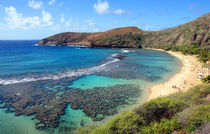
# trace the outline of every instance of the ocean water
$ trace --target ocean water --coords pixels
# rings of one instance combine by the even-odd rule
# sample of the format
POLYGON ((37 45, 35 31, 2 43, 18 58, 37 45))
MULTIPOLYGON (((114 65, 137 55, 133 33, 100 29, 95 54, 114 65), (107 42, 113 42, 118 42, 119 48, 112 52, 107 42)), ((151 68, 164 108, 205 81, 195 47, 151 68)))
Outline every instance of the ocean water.
POLYGON ((70 133, 79 127, 85 126, 91 123, 103 121, 107 117, 111 117, 117 114, 122 108, 126 108, 142 101, 148 92, 148 87, 154 84, 162 82, 168 79, 173 75, 180 70, 181 62, 177 59, 167 53, 153 50, 135 49, 99 49, 81 48, 70 46, 39 46, 35 45, 37 41, 0 41, 0 129, 0 133, 7 134, 20 134, 65 133, 70 133), (34 127, 45 125, 48 126, 39 130, 34 127), (15 116, 16 113, 20 116, 15 116))

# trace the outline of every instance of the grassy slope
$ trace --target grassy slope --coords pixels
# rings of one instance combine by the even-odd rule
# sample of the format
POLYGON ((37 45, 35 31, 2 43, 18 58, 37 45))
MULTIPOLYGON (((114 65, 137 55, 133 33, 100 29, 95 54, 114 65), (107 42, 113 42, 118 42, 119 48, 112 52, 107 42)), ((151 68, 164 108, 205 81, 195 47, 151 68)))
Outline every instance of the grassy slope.
POLYGON ((210 29, 209 30, 210 22, 210 13, 208 13, 192 21, 182 25, 172 28, 159 31, 149 32, 143 35, 145 36, 144 40, 141 44, 143 48, 148 47, 163 48, 167 46, 178 46, 183 44, 190 45, 194 43, 198 44, 201 47, 208 46, 210 42, 209 43, 210 29))
POLYGON ((207 133, 210 128, 209 126, 210 120, 210 96, 209 98, 210 90, 210 84, 197 86, 185 93, 178 93, 165 97, 158 98, 145 103, 139 107, 133 110, 128 113, 123 113, 113 119, 106 124, 102 126, 98 127, 94 126, 90 126, 86 128, 82 128, 78 130, 78 133, 87 134, 85 133, 98 134, 129 134, 133 133, 148 134, 154 133, 155 134, 166 134, 175 132, 180 133, 189 133, 193 132, 202 133, 206 132, 207 133))

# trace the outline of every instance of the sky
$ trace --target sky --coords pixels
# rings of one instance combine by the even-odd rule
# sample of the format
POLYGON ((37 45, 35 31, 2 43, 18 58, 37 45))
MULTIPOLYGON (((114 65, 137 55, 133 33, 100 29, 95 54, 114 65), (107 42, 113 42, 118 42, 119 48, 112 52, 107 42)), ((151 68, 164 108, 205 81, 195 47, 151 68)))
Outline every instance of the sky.
POLYGON ((136 26, 143 30, 150 31, 154 31, 174 27, 178 25, 186 23, 203 15, 210 12, 210 0, 0 0, 0 40, 26 40, 37 39, 37 40, 62 32, 100 32, 119 27, 136 26))

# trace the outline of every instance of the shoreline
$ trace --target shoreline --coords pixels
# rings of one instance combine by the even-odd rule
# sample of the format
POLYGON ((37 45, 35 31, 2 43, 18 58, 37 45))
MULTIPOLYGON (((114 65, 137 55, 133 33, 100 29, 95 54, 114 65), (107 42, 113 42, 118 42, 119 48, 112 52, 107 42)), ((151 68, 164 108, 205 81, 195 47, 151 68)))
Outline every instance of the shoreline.
POLYGON ((201 81, 197 79, 198 73, 202 72, 205 75, 203 76, 207 76, 208 74, 208 68, 202 68, 203 63, 199 62, 196 57, 189 55, 185 55, 180 52, 165 51, 161 49, 149 49, 152 50, 163 51, 168 53, 173 56, 179 59, 181 62, 182 63, 180 71, 174 75, 168 80, 164 82, 150 87, 148 93, 145 100, 146 102, 152 99, 158 98, 159 97, 166 96, 173 93, 180 92, 185 92, 189 90, 191 88, 202 83, 201 81))

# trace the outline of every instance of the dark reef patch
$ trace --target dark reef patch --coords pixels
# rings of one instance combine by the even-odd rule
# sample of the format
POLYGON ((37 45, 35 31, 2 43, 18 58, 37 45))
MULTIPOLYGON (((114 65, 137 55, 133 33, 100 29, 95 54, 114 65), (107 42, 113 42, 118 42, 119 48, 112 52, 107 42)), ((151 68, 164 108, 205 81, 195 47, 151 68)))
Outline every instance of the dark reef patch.
POLYGON ((106 116, 110 116, 117 113, 117 107, 122 105, 127 104, 130 102, 134 102, 135 101, 131 99, 137 97, 140 95, 140 91, 138 87, 134 85, 130 85, 124 84, 126 85, 119 85, 108 87, 96 87, 92 89, 83 90, 79 89, 75 89, 65 93, 60 96, 62 98, 71 104, 71 108, 76 109, 83 109, 84 113, 88 116, 92 117, 95 121, 101 120, 106 116))
POLYGON ((14 84, 8 85, 0 85, 0 100, 4 102, 4 104, 0 107, 2 108, 6 108, 8 113, 9 112, 15 112, 15 116, 22 115, 35 115, 34 119, 35 118, 41 121, 36 124, 36 128, 38 129, 50 127, 56 127, 58 126, 58 122, 57 120, 59 119, 60 115, 64 114, 64 111, 67 105, 67 104, 62 98, 56 97, 57 92, 61 92, 65 89, 60 88, 59 90, 53 90, 49 88, 46 88, 46 85, 53 87, 53 85, 58 85, 56 84, 65 85, 65 83, 69 83, 73 80, 71 79, 62 79, 64 80, 54 81, 52 80, 38 81, 23 83, 14 84), (9 109, 13 109, 12 111, 9 109))
POLYGON ((0 108, 5 108, 7 112, 15 112, 15 116, 22 115, 34 115, 34 118, 40 120, 37 122, 35 127, 38 129, 44 129, 52 127, 57 127, 59 123, 59 119, 61 115, 65 114, 65 110, 68 104, 71 104, 71 109, 82 109, 86 115, 92 118, 96 121, 98 120, 102 120, 105 116, 109 116, 117 113, 117 108, 122 105, 135 102, 134 99, 140 95, 140 91, 138 86, 132 85, 118 85, 110 87, 96 87, 92 89, 83 90, 81 89, 71 88, 67 87, 73 82, 74 78, 64 78, 66 79, 54 80, 48 80, 29 82, 25 83, 21 83, 6 85, 0 85, 0 108))
POLYGON ((132 79, 143 79, 147 81, 153 82, 154 81, 160 80, 162 78, 159 75, 155 74, 157 71, 157 69, 159 73, 163 72, 167 72, 169 71, 161 67, 158 67, 160 68, 155 67, 155 68, 153 66, 148 66, 140 64, 126 63, 119 63, 119 64, 114 66, 110 66, 110 67, 109 71, 103 71, 96 73, 98 75, 110 77, 115 78, 132 79), (154 70, 155 71, 151 71, 153 68, 154 68, 154 70), (141 70, 141 68, 144 68, 144 70, 141 70))

